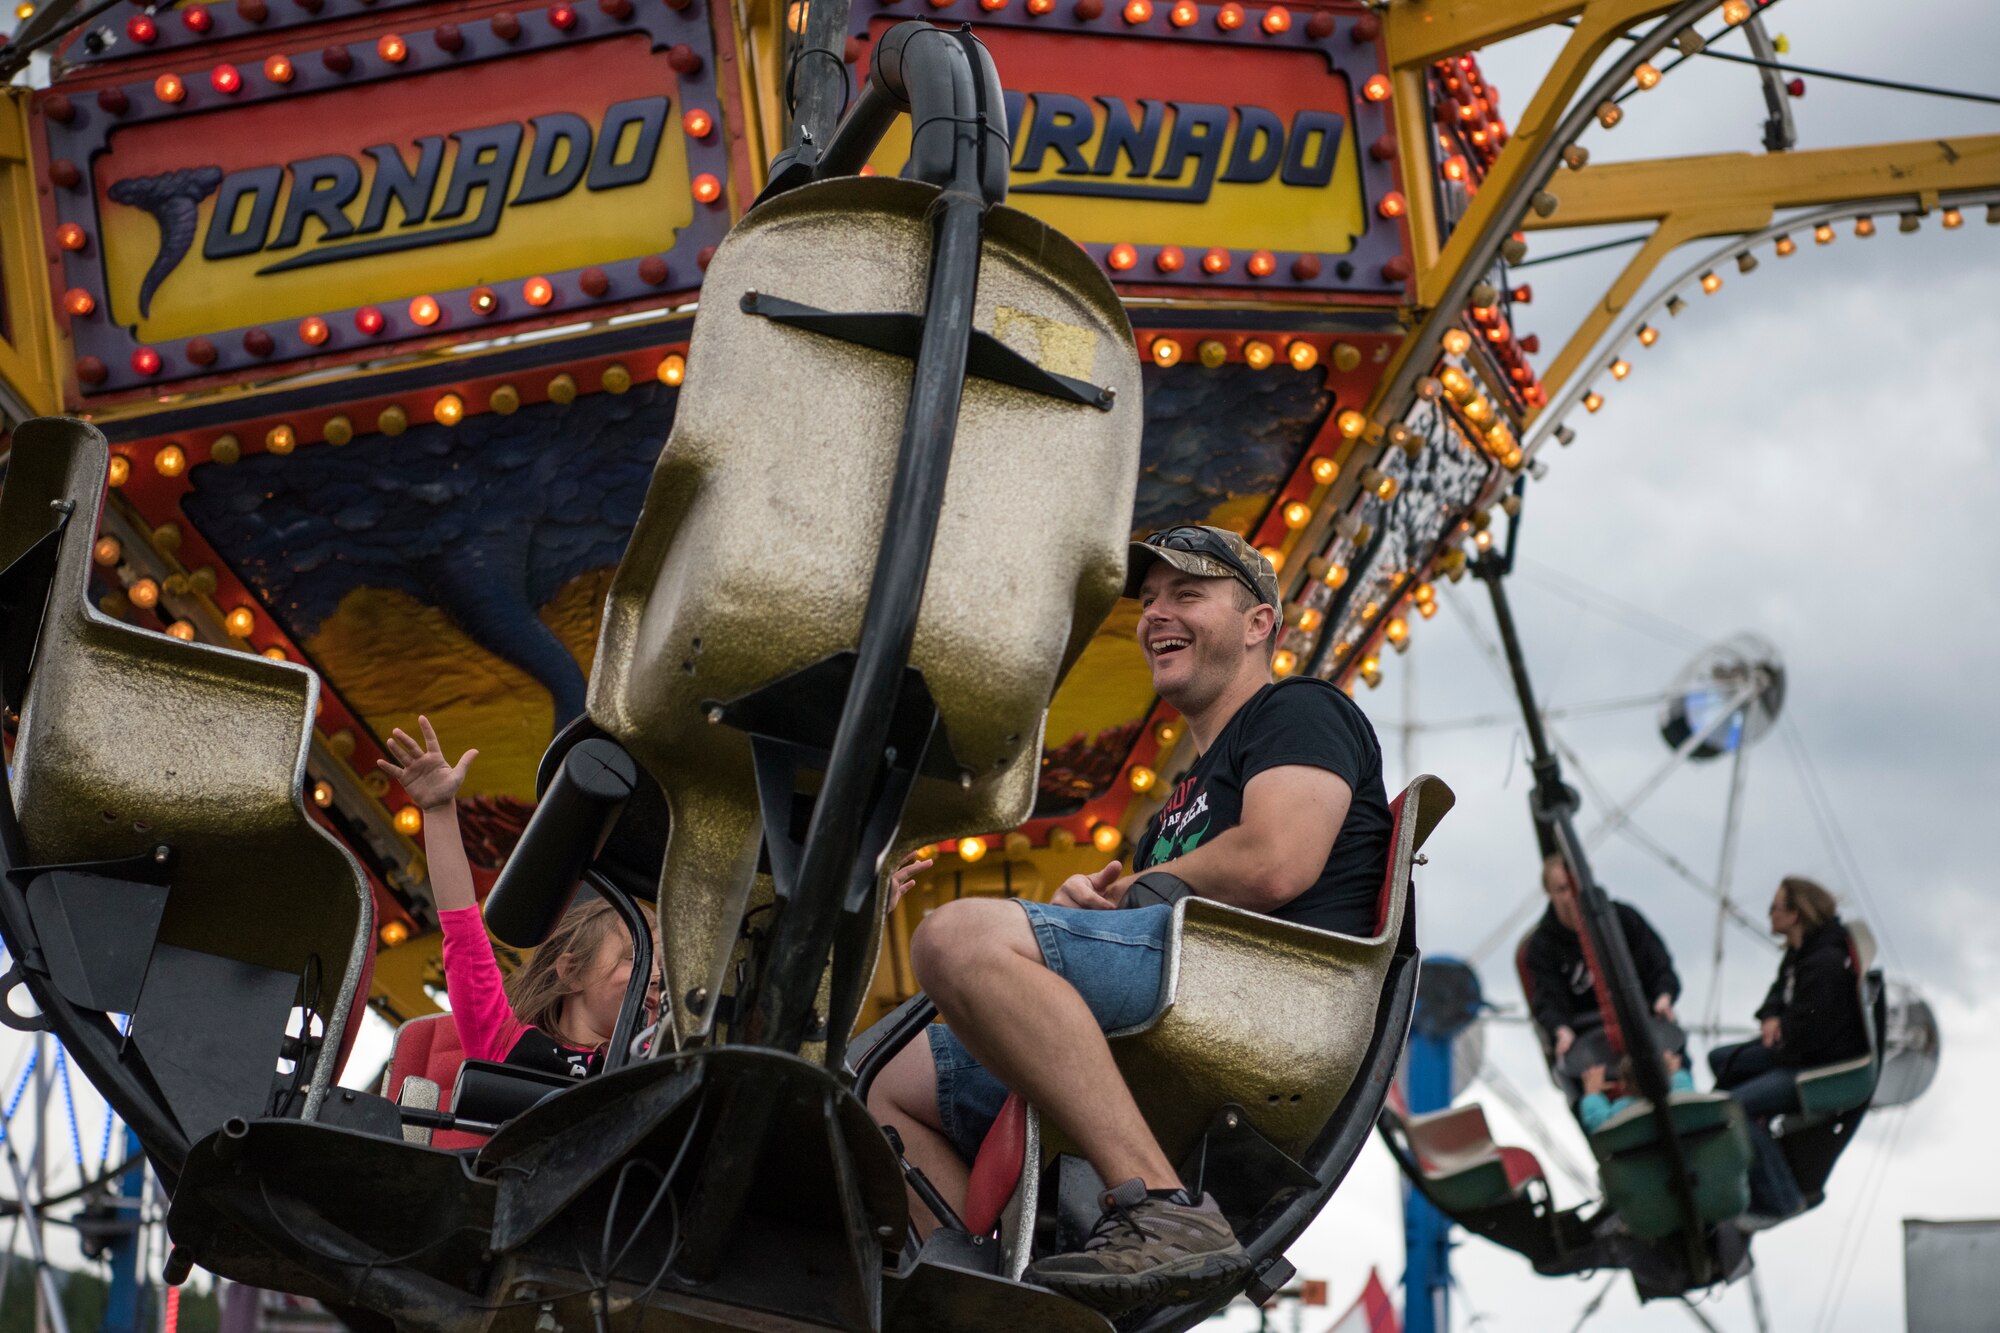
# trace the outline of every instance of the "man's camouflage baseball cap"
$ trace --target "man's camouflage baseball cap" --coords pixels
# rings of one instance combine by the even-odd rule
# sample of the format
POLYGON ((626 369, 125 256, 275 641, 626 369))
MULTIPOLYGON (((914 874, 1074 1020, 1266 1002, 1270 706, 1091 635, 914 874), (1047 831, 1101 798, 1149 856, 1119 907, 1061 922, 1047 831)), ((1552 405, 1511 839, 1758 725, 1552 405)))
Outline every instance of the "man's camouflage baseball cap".
POLYGON ((1261 602, 1281 610, 1280 590, 1272 563, 1241 536, 1221 528, 1205 525, 1181 525, 1156 532, 1130 545, 1125 596, 1137 597, 1146 574, 1155 561, 1163 560, 1183 572, 1201 577, 1234 579, 1250 589, 1261 602))

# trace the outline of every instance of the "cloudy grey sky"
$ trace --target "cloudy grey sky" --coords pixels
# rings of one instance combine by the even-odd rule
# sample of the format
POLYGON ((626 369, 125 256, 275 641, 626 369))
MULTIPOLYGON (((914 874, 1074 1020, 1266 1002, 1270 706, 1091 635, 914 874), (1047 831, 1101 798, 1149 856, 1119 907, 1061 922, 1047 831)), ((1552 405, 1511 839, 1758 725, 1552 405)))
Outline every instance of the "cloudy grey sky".
MULTIPOLYGON (((2000 584, 1989 535, 2000 496, 2000 425, 1989 400, 2000 333, 2000 230, 1975 211, 1960 230, 1851 237, 1736 274, 1711 298, 1696 292, 1654 348, 1628 352, 1636 367, 1566 449, 1548 451, 1549 477, 1530 491, 1514 598, 1542 696, 1553 707, 1641 694, 1663 686, 1702 642, 1752 629, 1778 644, 1788 668, 1795 743, 1778 734, 1751 752, 1736 892, 1758 916, 1778 876, 1796 870, 1822 879, 1877 930, 1890 976, 1920 984, 1944 1026, 1945 1066, 1928 1096, 1911 1109, 1871 1114, 1832 1179, 1827 1204, 1754 1244, 1772 1329, 1876 1330, 1903 1326, 1901 1220, 2000 1214, 1985 1129, 1999 1084, 2000 911, 1984 837, 2000 735, 2000 584), (1844 870, 1810 811, 1794 745, 1811 757, 1862 879, 1844 870)), ((1434 840, 1420 889, 1425 949, 1450 955, 1474 951, 1536 880, 1517 726, 1418 733, 1416 766, 1446 776, 1461 800, 1434 840)), ((1999 94, 2000 10, 1963 0, 1888 6, 1856 0, 1789 0, 1766 12, 1800 64, 1999 94)), ((1428 724, 1509 711, 1513 701, 1479 643, 1493 635, 1482 591, 1467 582, 1362 699, 1382 734, 1392 779, 1400 775, 1406 673, 1415 670, 1415 717, 1428 724)), ((1627 105, 1623 125, 1585 140, 1598 160, 1758 150, 1763 107, 1752 69, 1694 60, 1627 105)), ((1385 1153, 1371 1146, 1332 1205, 1292 1253, 1303 1272, 1331 1279, 1339 1309, 1375 1263, 1392 1283, 1403 1268, 1397 1179, 1385 1153)), ((1803 148, 2000 132, 2000 109, 1808 81, 1795 108, 1803 148)), ((1569 1330, 1606 1279, 1537 1279, 1519 1256, 1461 1236, 1454 1329, 1569 1330)), ((1677 953, 1694 1013, 1706 1006, 1714 909, 1633 844, 1613 838, 1596 861, 1603 880, 1645 908, 1677 953)), ((1590 1161, 1520 1024, 1510 939, 1481 972, 1504 1016, 1486 1029, 1488 1062, 1524 1094, 1572 1162, 1590 1161)), ((1639 826, 1706 875, 1718 856, 1728 772, 1712 765, 1680 774, 1640 811, 1639 826)), ((1615 794, 1632 791, 1666 755, 1648 711, 1558 724, 1597 781, 1615 794)), ((1537 301, 1516 320, 1552 354, 1625 260, 1617 255, 1530 268, 1537 301)), ((1776 965, 1776 950, 1732 929, 1719 984, 1725 1020, 1747 1021, 1776 965)), ((1480 54, 1510 118, 1518 118, 1558 43, 1532 36, 1480 54)), ((1664 1330, 1698 1327, 1685 1309, 1639 1306, 1622 1278, 1586 1328, 1664 1330)), ((1723 1330, 1754 1329, 1748 1293, 1740 1286, 1706 1300, 1701 1311, 1723 1330)), ((1502 1141, 1536 1146, 1527 1129, 1479 1082, 1464 1097, 1483 1101, 1502 1141)), ((1541 1154, 1565 1206, 1585 1196, 1541 1154)), ((1537 236, 1544 254, 1572 243, 1537 236)))

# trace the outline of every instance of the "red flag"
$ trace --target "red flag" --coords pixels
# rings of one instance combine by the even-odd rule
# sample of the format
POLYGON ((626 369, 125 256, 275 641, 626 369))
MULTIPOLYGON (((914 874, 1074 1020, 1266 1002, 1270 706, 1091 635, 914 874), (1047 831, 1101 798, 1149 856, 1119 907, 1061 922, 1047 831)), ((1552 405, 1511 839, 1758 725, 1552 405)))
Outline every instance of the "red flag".
POLYGON ((1353 1306, 1337 1321, 1327 1329, 1325 1333, 1401 1333, 1401 1324, 1377 1271, 1371 1268, 1366 1284, 1353 1306))

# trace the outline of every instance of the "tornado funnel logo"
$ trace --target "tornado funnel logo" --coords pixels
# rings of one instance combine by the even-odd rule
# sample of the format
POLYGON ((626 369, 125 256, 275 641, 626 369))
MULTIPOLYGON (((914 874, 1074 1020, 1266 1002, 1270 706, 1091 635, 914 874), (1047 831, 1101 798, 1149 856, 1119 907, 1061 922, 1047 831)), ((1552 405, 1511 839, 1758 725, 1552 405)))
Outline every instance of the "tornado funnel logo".
POLYGON ((142 281, 137 299, 141 319, 149 316, 152 296, 186 256, 198 231, 199 205, 216 191, 225 174, 217 165, 178 169, 149 177, 129 178, 112 183, 108 192, 110 200, 147 211, 156 221, 160 235, 159 250, 142 281))

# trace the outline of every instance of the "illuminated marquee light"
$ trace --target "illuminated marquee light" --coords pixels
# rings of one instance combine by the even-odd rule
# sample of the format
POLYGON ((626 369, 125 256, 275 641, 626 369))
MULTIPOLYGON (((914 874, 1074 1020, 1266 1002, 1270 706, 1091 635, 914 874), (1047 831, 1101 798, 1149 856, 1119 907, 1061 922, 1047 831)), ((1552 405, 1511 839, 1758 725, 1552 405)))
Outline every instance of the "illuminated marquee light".
MULTIPOLYGON (((1124 282, 1188 286, 1248 286, 1247 280, 1312 290, 1392 294, 1403 290, 1413 272, 1400 227, 1369 224, 1375 202, 1396 191, 1396 155, 1369 152, 1369 144, 1394 143, 1391 82, 1379 72, 1379 18, 1297 10, 1285 5, 1202 4, 1197 0, 1146 0, 1145 21, 1135 20, 1131 0, 1084 0, 1038 8, 1038 1, 988 14, 976 0, 932 0, 933 21, 975 21, 1009 79, 1021 81, 1005 93, 1016 144, 1010 197, 1033 213, 1041 196, 1107 198, 1133 202, 1206 203, 1218 187, 1239 188, 1279 182, 1302 193, 1325 188, 1353 144, 1351 173, 1358 169, 1360 209, 1352 250, 1328 253, 1256 245, 1254 235, 1239 246, 1159 246, 1116 236, 1094 239, 1087 230, 1057 222, 1107 269, 1113 249, 1131 244, 1138 262, 1112 271, 1124 282), (1337 79, 1313 84, 1333 93, 1299 92, 1305 103, 1295 110, 1261 97, 1253 107, 1199 99, 1186 83, 1164 82, 1160 90, 1107 96, 1094 87, 1034 87, 1039 56, 1006 49, 1011 30, 1068 31, 1102 40, 1236 45, 1320 53, 1337 79), (1038 164, 1059 155, 1060 173, 1050 175, 1038 164), (1106 24, 1114 6, 1129 22, 1106 24), (1205 255, 1200 265, 1182 263, 1197 252, 1205 255)), ((850 41, 867 43, 876 7, 856 5, 850 15, 850 41)), ((1343 190, 1354 180, 1351 174, 1338 177, 1343 190)), ((872 164, 893 172, 885 158, 872 164)))
MULTIPOLYGON (((99 91, 95 101, 117 118, 74 115, 68 93, 51 90, 35 95, 47 113, 52 181, 58 186, 57 242, 76 253, 93 249, 98 194, 117 182, 116 152, 105 153, 109 131, 224 106, 241 106, 387 80, 439 65, 444 55, 459 55, 462 64, 503 58, 555 45, 644 29, 681 79, 677 92, 668 86, 685 143, 689 180, 714 179, 718 202, 729 165, 726 140, 715 132, 718 117, 707 55, 712 41, 704 19, 685 4, 638 8, 611 0, 587 8, 569 6, 574 20, 570 31, 559 30, 546 11, 438 26, 430 31, 355 35, 328 64, 330 46, 250 58, 246 65, 218 64, 185 78, 174 72, 99 91), (505 45, 465 36, 486 28, 504 39, 515 38, 505 45)), ((86 394, 112 393, 195 374, 237 374, 343 346, 337 335, 316 343, 305 336, 319 327, 301 313, 274 316, 264 327, 219 328, 183 338, 159 337, 140 345, 129 316, 76 330, 77 381, 86 394)), ((696 258, 719 241, 729 221, 719 208, 710 221, 699 216, 675 235, 675 253, 686 251, 670 268, 672 256, 646 255, 595 266, 603 276, 601 292, 591 292, 581 269, 547 274, 565 307, 651 298, 673 272, 695 279, 702 268, 696 258)), ((237 227, 261 218, 269 229, 262 235, 220 237, 221 258, 235 258, 243 246, 258 254, 279 240, 283 215, 292 208, 284 183, 246 180, 253 170, 226 175, 213 203, 204 204, 210 234, 217 216, 237 227)), ((100 308, 107 304, 106 271, 137 272, 128 265, 105 264, 93 253, 90 264, 60 265, 53 278, 59 299, 72 289, 84 290, 100 308)), ((373 196, 396 184, 374 172, 377 183, 340 203, 353 240, 394 239, 407 248, 433 243, 429 237, 389 230, 379 239, 358 230, 373 196)), ((274 265, 289 268, 339 261, 343 240, 314 202, 311 214, 323 222, 317 245, 273 253, 274 265)), ((651 113, 620 103, 605 112, 626 119, 592 128, 600 138, 615 130, 619 166, 635 156, 630 125, 643 116, 642 137, 651 133, 651 113)), ((425 167, 415 146, 400 147, 404 172, 434 183, 433 207, 468 165, 425 167)), ((240 18, 254 0, 232 6, 202 5, 201 12, 214 12, 216 39, 264 31, 240 18)), ((374 337, 385 343, 422 332, 425 326, 396 309, 373 307, 384 322, 374 337)), ((415 0, 326 0, 324 18, 399 8, 415 0)), ((537 127, 530 126, 505 164, 463 154, 474 168, 504 169, 517 180, 516 164, 535 150, 537 127)), ((156 50, 183 44, 203 35, 178 24, 158 26, 156 50)), ((329 330, 362 326, 358 307, 317 312, 329 330)), ((483 180, 460 184, 477 201, 495 194, 483 180)), ((216 235, 199 236, 191 253, 210 256, 216 235)), ((442 309, 463 298, 465 289, 434 294, 442 309)), ((367 181, 369 159, 349 154, 367 181)), ((474 222, 494 223, 483 203, 474 222)), ((307 200, 329 185, 292 193, 307 200)), ((570 159, 550 154, 559 174, 570 159)), ((350 339, 343 351, 350 356, 360 344, 350 339)), ((134 54, 132 45, 118 44, 121 55, 134 54)), ((463 139, 455 126, 444 138, 463 139)), ((647 158, 649 169, 668 160, 647 158)), ((617 183, 592 182, 593 190, 617 183)), ((530 313, 516 306, 513 317, 530 313)), ((287 174, 294 164, 278 163, 287 174)))

